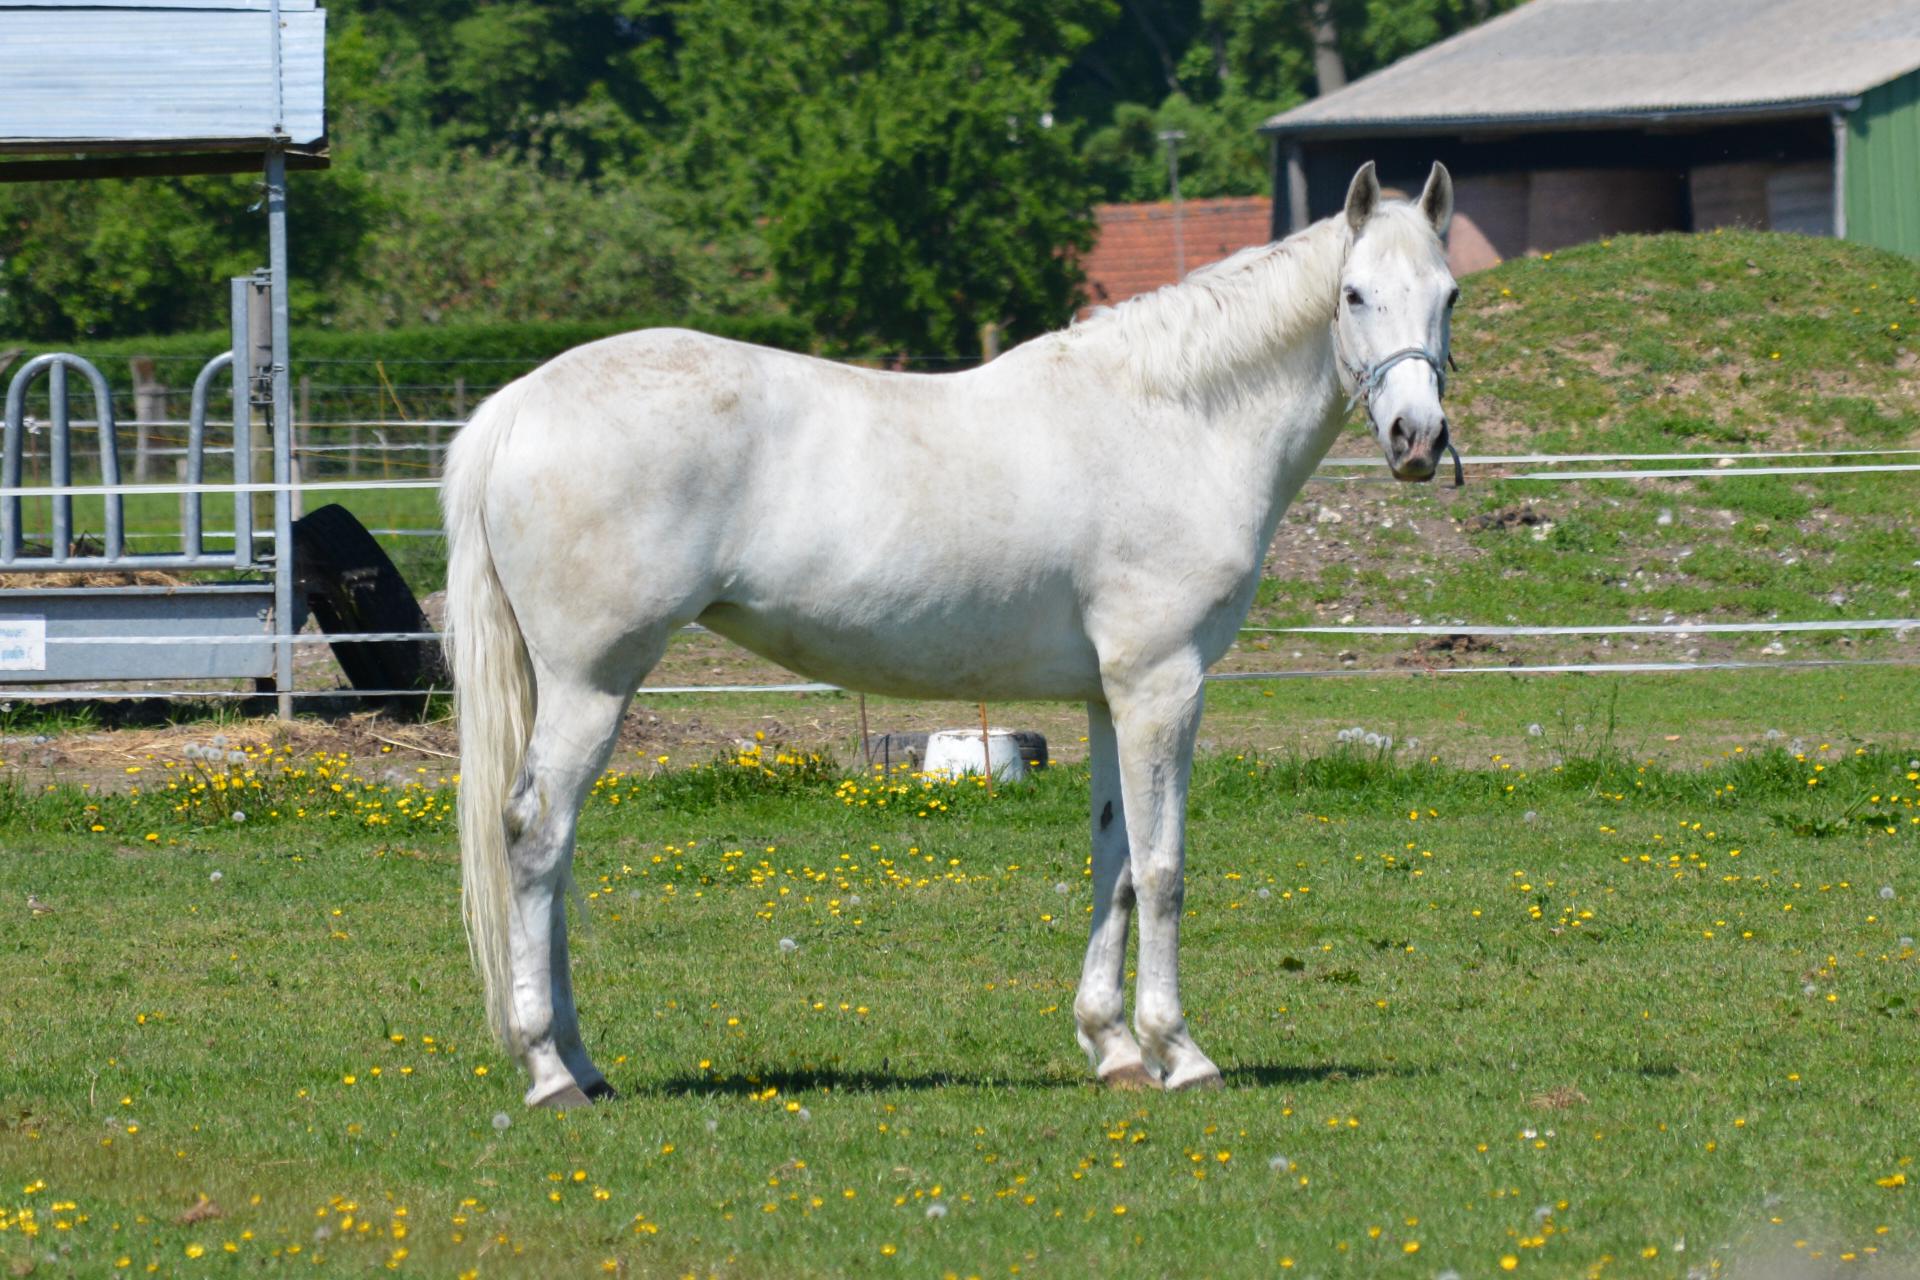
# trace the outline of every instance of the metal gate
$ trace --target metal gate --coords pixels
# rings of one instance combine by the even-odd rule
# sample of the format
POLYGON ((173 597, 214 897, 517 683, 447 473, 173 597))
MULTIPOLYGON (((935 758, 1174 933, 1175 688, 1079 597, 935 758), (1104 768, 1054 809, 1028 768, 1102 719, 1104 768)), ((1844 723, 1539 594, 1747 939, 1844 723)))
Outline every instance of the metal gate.
POLYGON ((143 570, 212 571, 213 581, 147 586, 122 582, 0 586, 0 684, 253 678, 282 695, 283 709, 292 688, 291 635, 299 627, 291 574, 290 416, 274 412, 285 366, 276 367, 271 279, 262 272, 231 280, 231 347, 206 361, 193 383, 179 484, 129 485, 123 479, 111 392, 102 372, 81 356, 53 352, 28 361, 8 384, 0 468, 0 583, 26 574, 129 575, 143 570), (224 444, 210 438, 209 405, 222 374, 231 382, 231 430, 224 444), (275 483, 255 484, 256 412, 267 420, 275 483), (158 551, 129 547, 127 498, 137 498, 148 516, 137 534, 167 543, 158 551), (273 533, 263 539, 254 529, 256 493, 263 488, 271 509, 273 533), (177 520, 157 523, 150 498, 177 495, 177 520), (92 417, 75 418, 72 392, 77 380, 91 392, 92 417), (45 422, 27 413, 33 389, 45 379, 45 422), (37 465, 44 445, 46 485, 26 475, 29 453, 37 465), (216 509, 216 528, 208 528, 208 507, 216 509))

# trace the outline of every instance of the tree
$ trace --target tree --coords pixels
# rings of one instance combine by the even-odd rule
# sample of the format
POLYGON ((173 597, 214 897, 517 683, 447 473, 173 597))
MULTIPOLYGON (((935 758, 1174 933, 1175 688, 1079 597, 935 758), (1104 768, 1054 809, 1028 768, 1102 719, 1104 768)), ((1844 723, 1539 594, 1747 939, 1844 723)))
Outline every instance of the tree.
POLYGON ((1194 196, 1249 194, 1269 189, 1268 154, 1256 132, 1261 121, 1353 76, 1366 74, 1426 45, 1514 7, 1523 0, 1128 0, 1123 14, 1091 44, 1066 77, 1079 90, 1070 101, 1091 111, 1083 156, 1106 198, 1132 200, 1165 197, 1165 158, 1157 133, 1173 127, 1188 134, 1181 144, 1182 193, 1194 196), (1127 67, 1141 89, 1149 82, 1140 69, 1171 65, 1173 74, 1153 82, 1172 86, 1166 95, 1105 102, 1088 88, 1110 67, 1127 67), (1171 37, 1186 42, 1170 60, 1162 54, 1171 37))
POLYGON ((463 149, 391 173, 393 195, 366 241, 366 256, 381 266, 363 286, 346 292, 332 309, 333 322, 347 327, 380 328, 457 320, 470 323, 618 317, 637 314, 694 316, 736 312, 767 301, 763 265, 752 242, 698 239, 687 231, 670 194, 640 176, 586 178, 537 164, 527 156, 487 155, 463 149))
MULTIPOLYGON (((0 333, 44 341, 218 327, 225 323, 228 303, 227 279, 265 265, 267 228, 256 177, 205 177, 81 183, 18 184, 0 187, 0 333)), ((302 319, 314 315, 354 277, 360 243, 378 200, 355 174, 293 174, 288 226, 294 243, 290 303, 302 319)))
POLYGON ((1016 338, 1059 326, 1071 315, 1080 279, 1076 256, 1091 243, 1090 188, 1075 160, 1071 134, 1054 119, 1053 90, 1068 59, 1109 11, 1103 0, 1033 6, 966 0, 684 0, 674 5, 673 93, 663 95, 685 122, 672 155, 682 180, 709 193, 716 216, 762 223, 781 295, 832 340, 851 348, 942 354, 974 352, 983 323, 1003 323, 1016 338))

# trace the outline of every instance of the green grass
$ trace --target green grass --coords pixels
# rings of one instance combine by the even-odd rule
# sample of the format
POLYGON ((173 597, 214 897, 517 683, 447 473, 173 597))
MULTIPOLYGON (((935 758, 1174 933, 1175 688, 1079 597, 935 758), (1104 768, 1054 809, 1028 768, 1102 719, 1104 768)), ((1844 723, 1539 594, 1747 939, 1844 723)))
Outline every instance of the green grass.
POLYGON ((1113 1095, 1089 1085, 1069 1020, 1087 907, 1085 772, 1059 768, 1022 787, 861 790, 818 764, 609 774, 584 818, 575 968, 590 1043, 625 1100, 565 1117, 521 1111, 517 1072, 487 1044, 459 930, 444 779, 328 760, 250 764, 256 777, 140 763, 141 796, 64 788, 0 793, 0 954, 9 957, 0 1028, 7 1105, 0 1140, 0 1248, 19 1273, 106 1275, 118 1258, 168 1274, 299 1269, 498 1275, 875 1275, 1497 1275, 1506 1256, 1523 1275, 1908 1273, 1920 1251, 1909 1162, 1918 1154, 1915 778, 1905 751, 1809 740, 1801 760, 1756 738, 1687 771, 1643 763, 1596 721, 1589 734, 1549 725, 1544 746, 1519 732, 1498 759, 1464 770, 1409 751, 1206 756, 1193 791, 1184 993, 1197 1036, 1227 1071, 1227 1089, 1199 1095, 1113 1095), (222 1206, 218 1219, 177 1221, 202 1192, 222 1206))

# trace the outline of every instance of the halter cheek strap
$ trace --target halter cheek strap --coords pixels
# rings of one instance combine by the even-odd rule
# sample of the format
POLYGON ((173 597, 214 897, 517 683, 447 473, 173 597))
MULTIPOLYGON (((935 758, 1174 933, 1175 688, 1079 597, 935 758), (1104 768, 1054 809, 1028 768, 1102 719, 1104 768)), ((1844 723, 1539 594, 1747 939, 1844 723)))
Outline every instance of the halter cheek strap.
MULTIPOLYGON (((1395 351, 1369 365, 1363 365, 1357 368, 1347 362, 1343 353, 1340 362, 1354 385, 1345 412, 1350 414, 1358 405, 1369 404, 1383 384, 1386 373, 1396 365, 1406 360, 1420 360, 1429 364, 1435 373, 1438 395, 1444 399, 1447 383, 1447 367, 1451 362, 1450 352, 1437 355, 1425 347, 1407 347, 1395 351)), ((1464 487, 1464 468, 1459 454, 1449 438, 1445 446, 1454 463, 1454 488, 1464 487)))

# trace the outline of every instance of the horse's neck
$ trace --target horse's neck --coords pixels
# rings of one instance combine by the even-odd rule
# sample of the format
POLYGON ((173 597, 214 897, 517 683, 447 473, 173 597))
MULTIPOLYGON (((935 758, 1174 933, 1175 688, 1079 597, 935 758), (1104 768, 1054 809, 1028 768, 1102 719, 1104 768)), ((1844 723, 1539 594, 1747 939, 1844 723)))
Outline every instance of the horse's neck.
POLYGON ((1317 330, 1279 356, 1273 363, 1266 384, 1232 403, 1212 408, 1203 429, 1232 441, 1251 482, 1251 519, 1263 540, 1270 540, 1285 509, 1334 444, 1345 415, 1340 412, 1341 392, 1330 330, 1317 330))

